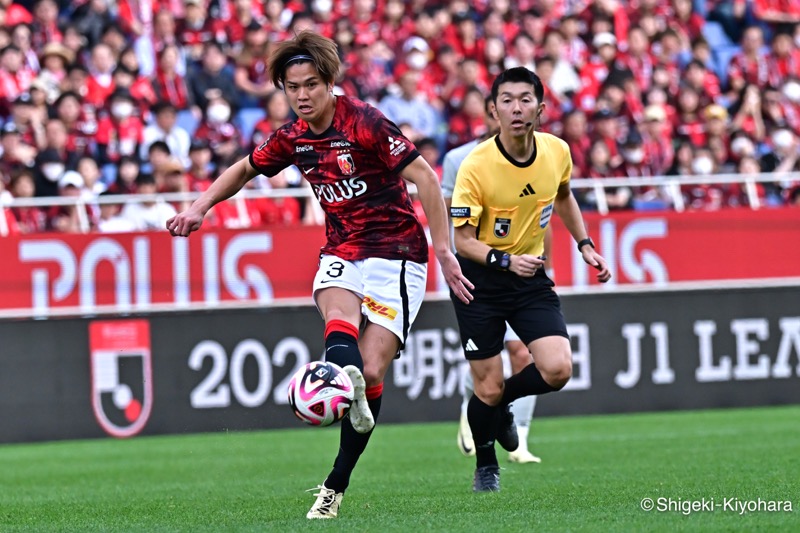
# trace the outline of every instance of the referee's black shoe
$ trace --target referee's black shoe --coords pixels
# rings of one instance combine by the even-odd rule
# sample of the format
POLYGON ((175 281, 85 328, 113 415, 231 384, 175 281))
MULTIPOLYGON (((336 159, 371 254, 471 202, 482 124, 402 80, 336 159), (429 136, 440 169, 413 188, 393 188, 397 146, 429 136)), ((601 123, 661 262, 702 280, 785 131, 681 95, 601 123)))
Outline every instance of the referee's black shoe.
POLYGON ((499 414, 500 420, 497 432, 496 440, 506 451, 513 452, 519 447, 519 438, 516 426, 514 423, 514 417, 510 410, 510 406, 506 406, 499 414))
POLYGON ((496 465, 487 465, 477 468, 475 471, 473 483, 473 492, 500 492, 500 468, 496 465))

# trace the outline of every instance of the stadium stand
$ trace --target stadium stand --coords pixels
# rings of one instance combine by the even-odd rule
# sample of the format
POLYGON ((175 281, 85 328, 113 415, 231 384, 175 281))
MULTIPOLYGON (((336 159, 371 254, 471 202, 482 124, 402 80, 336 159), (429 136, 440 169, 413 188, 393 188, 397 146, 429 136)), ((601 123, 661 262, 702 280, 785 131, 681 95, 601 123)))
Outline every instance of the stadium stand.
MULTIPOLYGON (((92 230, 100 227, 98 195, 135 194, 139 183, 155 182, 157 192, 177 194, 203 191, 218 170, 245 154, 292 115, 265 76, 271 44, 307 26, 337 41, 346 66, 335 91, 359 97, 385 109, 414 142, 436 143, 440 159, 452 145, 482 135, 483 120, 473 112, 470 94, 486 95, 495 74, 507 66, 524 65, 537 71, 549 87, 541 129, 564 137, 574 150, 576 185, 581 179, 636 178, 629 187, 575 187, 588 209, 706 209, 790 205, 798 196, 798 151, 800 147, 800 6, 781 0, 549 0, 453 2, 384 0, 327 1, 273 0, 118 0, 6 0, 0 4, 0 177, 5 205, 0 234, 92 230), (155 110, 166 103, 177 111, 166 127, 180 129, 196 141, 189 153, 175 153, 175 135, 155 123, 155 110), (81 216, 66 224, 64 202, 81 202, 81 216), (713 175, 746 172, 759 178, 714 180, 713 175), (666 189, 656 185, 689 178, 685 185, 666 189), (99 175, 80 160, 88 158, 98 162, 99 175), (648 187, 641 180, 670 175, 648 187), (780 173, 773 181, 762 173, 780 173)), ((289 168, 278 180, 257 180, 249 190, 297 189, 298 204, 261 197, 250 209, 255 221, 321 222, 297 173, 289 168)))

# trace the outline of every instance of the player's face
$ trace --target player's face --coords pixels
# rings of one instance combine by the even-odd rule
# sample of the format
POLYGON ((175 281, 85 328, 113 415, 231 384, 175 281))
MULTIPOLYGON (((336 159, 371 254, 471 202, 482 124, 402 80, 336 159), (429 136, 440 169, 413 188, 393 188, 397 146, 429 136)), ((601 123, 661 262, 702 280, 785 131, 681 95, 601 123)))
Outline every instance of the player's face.
POLYGON ((510 82, 500 85, 495 105, 497 116, 502 130, 507 132, 514 136, 524 135, 534 127, 536 119, 545 106, 539 103, 533 91, 533 86, 523 82, 510 82))
POLYGON ((328 117, 334 103, 334 98, 331 91, 332 87, 322 81, 313 63, 306 62, 298 64, 290 65, 286 70, 284 78, 285 91, 291 107, 298 117, 313 125, 328 117))

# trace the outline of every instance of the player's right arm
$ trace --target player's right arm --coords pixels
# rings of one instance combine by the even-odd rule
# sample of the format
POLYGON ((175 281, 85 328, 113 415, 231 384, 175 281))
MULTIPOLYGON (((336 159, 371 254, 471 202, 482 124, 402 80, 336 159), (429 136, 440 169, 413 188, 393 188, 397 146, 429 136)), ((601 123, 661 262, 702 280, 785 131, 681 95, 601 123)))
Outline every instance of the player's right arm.
POLYGON ((186 210, 168 220, 166 226, 172 236, 187 236, 192 232, 198 230, 201 226, 205 215, 216 204, 229 198, 244 187, 247 182, 260 173, 250 164, 249 157, 244 157, 224 171, 200 197, 186 210))

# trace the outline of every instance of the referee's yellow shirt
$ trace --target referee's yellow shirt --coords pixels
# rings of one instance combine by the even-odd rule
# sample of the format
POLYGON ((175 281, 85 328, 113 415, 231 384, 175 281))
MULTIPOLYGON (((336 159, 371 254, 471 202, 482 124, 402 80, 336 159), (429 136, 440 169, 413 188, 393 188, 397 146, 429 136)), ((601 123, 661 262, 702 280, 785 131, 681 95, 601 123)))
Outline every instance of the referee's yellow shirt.
POLYGON ((523 163, 513 160, 505 151, 496 136, 485 141, 474 148, 460 166, 452 198, 451 216, 455 228, 469 224, 477 227, 477 238, 495 249, 517 255, 525 254, 542 255, 544 251, 544 234, 553 212, 553 205, 559 185, 569 183, 572 170, 572 161, 568 145, 562 140, 550 134, 535 131, 535 150, 531 160, 523 163))

